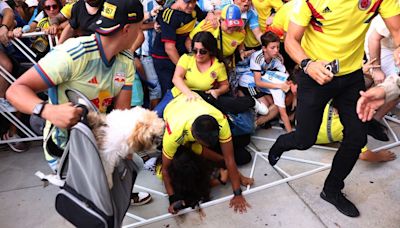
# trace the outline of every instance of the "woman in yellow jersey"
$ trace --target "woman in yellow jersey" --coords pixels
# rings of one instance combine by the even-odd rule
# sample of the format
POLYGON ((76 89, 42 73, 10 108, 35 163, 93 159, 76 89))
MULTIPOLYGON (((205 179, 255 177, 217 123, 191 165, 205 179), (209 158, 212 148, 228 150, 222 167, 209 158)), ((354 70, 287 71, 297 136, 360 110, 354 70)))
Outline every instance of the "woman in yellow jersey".
POLYGON ((166 105, 175 97, 182 93, 186 96, 189 101, 200 97, 195 91, 204 91, 212 95, 215 99, 229 90, 229 86, 227 78, 227 74, 225 68, 218 51, 217 45, 217 41, 211 33, 202 31, 196 34, 193 38, 191 46, 192 46, 192 54, 185 54, 181 56, 177 64, 172 81, 175 86, 169 91, 168 91, 159 104, 155 107, 155 111, 161 116, 166 105))
POLYGON ((229 86, 225 67, 218 52, 217 41, 210 32, 199 32, 193 37, 192 44, 192 54, 184 54, 180 59, 177 65, 172 81, 175 86, 172 90, 172 93, 174 97, 182 92, 189 100, 199 97, 193 90, 204 91, 209 94, 211 94, 216 99, 221 95, 229 91, 229 86))

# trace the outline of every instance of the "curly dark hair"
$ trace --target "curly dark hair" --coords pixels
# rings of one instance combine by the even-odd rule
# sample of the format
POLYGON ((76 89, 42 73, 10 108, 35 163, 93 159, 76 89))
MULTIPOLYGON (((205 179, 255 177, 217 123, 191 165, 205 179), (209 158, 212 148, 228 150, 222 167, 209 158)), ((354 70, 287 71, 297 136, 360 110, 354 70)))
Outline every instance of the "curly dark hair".
POLYGON ((212 170, 210 163, 200 156, 196 154, 189 149, 182 146, 180 146, 177 151, 172 160, 168 171, 170 175, 172 185, 174 189, 174 194, 181 199, 185 201, 186 206, 194 208, 199 205, 200 202, 204 202, 209 200, 210 191, 211 187, 210 185, 210 181, 212 170))

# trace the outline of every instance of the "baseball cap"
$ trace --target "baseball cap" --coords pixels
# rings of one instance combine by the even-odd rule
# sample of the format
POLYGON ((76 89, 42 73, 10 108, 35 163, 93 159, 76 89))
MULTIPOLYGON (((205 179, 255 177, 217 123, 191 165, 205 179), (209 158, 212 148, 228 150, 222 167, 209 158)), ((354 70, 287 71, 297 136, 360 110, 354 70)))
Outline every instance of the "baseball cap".
POLYGON ((241 12, 239 6, 238 6, 234 4, 231 4, 224 7, 221 12, 221 18, 225 19, 225 22, 228 27, 244 26, 244 23, 241 17, 241 12))
POLYGON ((28 6, 29 7, 34 7, 38 6, 38 0, 25 0, 25 2, 28 6))
POLYGON ((125 24, 137 23, 143 20, 144 14, 143 10, 143 6, 140 0, 107 0, 104 2, 103 9, 101 15, 98 20, 91 25, 91 28, 98 33, 105 35, 110 35, 122 28, 125 24))

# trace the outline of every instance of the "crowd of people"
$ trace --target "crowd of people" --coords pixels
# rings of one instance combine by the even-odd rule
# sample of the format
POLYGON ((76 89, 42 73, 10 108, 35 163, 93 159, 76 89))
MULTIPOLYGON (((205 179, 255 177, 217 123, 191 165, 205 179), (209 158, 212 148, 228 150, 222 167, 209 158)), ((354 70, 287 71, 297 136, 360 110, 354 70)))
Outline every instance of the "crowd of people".
MULTIPOLYGON (((156 0, 82 0, 66 2, 55 0, 9 0, 0 2, 1 23, 0 28, 0 65, 19 79, 11 85, 0 76, 0 98, 6 98, 19 112, 40 117, 46 120, 43 136, 49 139, 44 144, 45 157, 53 171, 68 141, 68 129, 79 121, 83 111, 69 103, 64 91, 71 88, 81 91, 103 114, 111 110, 142 106, 155 111, 165 122, 165 131, 161 147, 161 174, 169 199, 168 213, 177 213, 180 209, 207 201, 212 186, 230 181, 234 195, 230 202, 235 211, 244 212, 249 206, 242 194, 241 185, 252 185, 254 180, 241 174, 236 166, 250 162, 252 156, 245 148, 255 127, 265 129, 278 122, 287 133, 280 136, 269 151, 268 160, 273 167, 284 152, 292 149, 305 150, 316 144, 341 142, 320 197, 332 204, 342 213, 351 217, 359 216, 358 208, 342 194, 344 182, 358 159, 374 162, 395 160, 395 154, 387 150, 373 152, 365 148, 368 134, 380 140, 389 140, 379 120, 398 103, 400 82, 398 68, 400 57, 400 3, 395 0, 344 1, 298 0, 178 0, 174 1, 156 0), (25 40, 36 52, 40 52, 38 64, 23 72, 19 66, 21 59, 8 41, 33 31, 42 31, 58 38, 58 45, 50 50, 47 37, 41 36, 25 40), (54 125, 57 130, 49 131, 54 125)), ((14 126, 10 125, 1 131, 3 140, 19 134, 14 126)), ((9 146, 20 151, 27 150, 27 145, 16 143, 9 146)), ((151 196, 141 194, 138 200, 151 196)))

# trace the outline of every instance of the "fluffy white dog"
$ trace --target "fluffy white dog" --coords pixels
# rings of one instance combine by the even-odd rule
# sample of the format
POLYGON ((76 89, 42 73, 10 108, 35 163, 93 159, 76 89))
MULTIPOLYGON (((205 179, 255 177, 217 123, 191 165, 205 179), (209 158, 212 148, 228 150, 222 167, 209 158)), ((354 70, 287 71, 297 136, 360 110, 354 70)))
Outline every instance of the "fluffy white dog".
POLYGON ((126 158, 135 153, 143 151, 150 152, 154 151, 161 141, 164 130, 164 123, 162 119, 158 117, 155 112, 140 107, 136 107, 129 110, 114 110, 108 115, 91 112, 88 115, 88 123, 94 133, 97 143, 98 149, 106 175, 109 187, 111 189, 113 185, 112 174, 115 168, 118 164, 120 160, 126 158))

